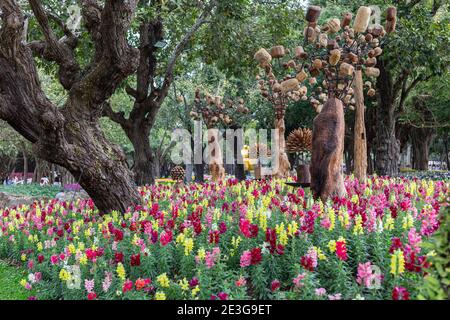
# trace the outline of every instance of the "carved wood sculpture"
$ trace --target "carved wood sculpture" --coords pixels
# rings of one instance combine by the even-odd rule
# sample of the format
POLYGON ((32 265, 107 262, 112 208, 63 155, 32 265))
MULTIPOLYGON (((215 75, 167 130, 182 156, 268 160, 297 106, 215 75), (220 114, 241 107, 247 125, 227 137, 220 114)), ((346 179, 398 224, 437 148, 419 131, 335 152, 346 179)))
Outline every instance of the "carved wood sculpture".
POLYGON ((225 177, 225 170, 223 166, 223 157, 219 142, 219 130, 210 128, 208 128, 208 139, 209 161, 209 168, 212 179, 215 182, 223 180, 225 177))
POLYGON ((362 70, 358 69, 355 73, 354 89, 355 103, 355 117, 354 140, 354 174, 358 181, 362 183, 366 182, 367 170, 367 147, 366 132, 364 116, 365 111, 364 100, 363 85, 362 70))
POLYGON ((315 198, 320 197, 324 202, 330 196, 337 195, 341 197, 345 195, 345 190, 341 165, 343 157, 345 124, 343 105, 342 101, 336 98, 330 98, 324 105, 320 114, 314 119, 313 126, 312 159, 310 168, 311 176, 311 189, 315 198))
POLYGON ((311 154, 312 146, 312 130, 305 128, 296 129, 289 134, 287 141, 287 153, 300 154, 300 162, 296 168, 297 174, 297 182, 305 184, 311 183, 310 167, 309 162, 307 159, 307 154, 311 154))
MULTIPOLYGON (((286 153, 285 134, 285 124, 284 119, 286 110, 290 101, 299 101, 306 96, 307 88, 301 84, 302 80, 295 77, 281 79, 277 79, 274 73, 281 64, 280 60, 289 53, 283 46, 274 46, 269 52, 263 48, 256 52, 254 58, 259 62, 259 66, 264 69, 264 74, 257 76, 258 86, 261 91, 262 96, 270 102, 274 108, 275 118, 274 126, 277 131, 277 141, 276 160, 274 164, 273 176, 280 178, 285 178, 289 176, 289 172, 291 167, 286 153), (271 63, 272 60, 280 62, 280 63, 271 63)), ((282 64, 282 68, 296 68, 295 60, 291 60, 282 64)))
POLYGON ((198 88, 195 93, 195 98, 190 115, 193 120, 198 120, 203 119, 208 130, 208 138, 209 164, 210 173, 212 177, 212 181, 216 182, 225 179, 225 170, 223 166, 223 156, 219 142, 219 137, 220 131, 216 129, 218 125, 229 126, 234 124, 243 117, 251 112, 246 106, 245 108, 243 99, 238 99, 235 101, 231 99, 225 99, 220 96, 212 96, 207 93, 201 94, 198 88))
POLYGON ((286 178, 289 174, 290 168, 291 168, 289 160, 286 152, 285 131, 285 124, 284 117, 280 118, 275 118, 275 128, 277 131, 278 149, 278 153, 277 162, 275 165, 275 171, 274 176, 278 178, 286 178))
MULTIPOLYGON (((396 8, 388 7, 386 28, 378 24, 369 25, 373 13, 371 8, 363 6, 359 8, 352 27, 352 14, 347 12, 341 20, 335 18, 328 20, 322 27, 317 24, 322 9, 317 6, 310 6, 306 13, 307 26, 304 30, 304 44, 295 48, 293 57, 289 57, 290 50, 280 46, 273 47, 269 53, 264 49, 260 49, 254 56, 265 71, 266 78, 259 81, 259 88, 263 97, 273 102, 281 100, 284 104, 276 102, 275 106, 286 106, 289 99, 298 100, 307 100, 306 93, 310 92, 311 104, 319 115, 314 121, 311 175, 311 183, 315 195, 325 200, 332 194, 344 195, 343 178, 340 168, 343 155, 343 127, 344 123, 343 110, 344 105, 353 111, 358 104, 357 116, 359 140, 365 140, 363 111, 362 72, 358 80, 357 97, 353 97, 355 91, 352 86, 356 74, 355 70, 364 70, 366 77, 375 78, 380 75, 380 70, 376 68, 378 58, 382 53, 381 45, 385 39, 385 35, 394 31, 396 22, 396 8), (275 65, 282 66, 287 74, 279 82, 273 73, 275 65), (279 63, 274 64, 273 58, 279 63)), ((366 84, 368 97, 374 97, 376 93, 369 80, 366 84)), ((363 178, 367 160, 357 158, 361 165, 359 169, 363 178)), ((358 153, 363 153, 364 147, 359 143, 358 153)))

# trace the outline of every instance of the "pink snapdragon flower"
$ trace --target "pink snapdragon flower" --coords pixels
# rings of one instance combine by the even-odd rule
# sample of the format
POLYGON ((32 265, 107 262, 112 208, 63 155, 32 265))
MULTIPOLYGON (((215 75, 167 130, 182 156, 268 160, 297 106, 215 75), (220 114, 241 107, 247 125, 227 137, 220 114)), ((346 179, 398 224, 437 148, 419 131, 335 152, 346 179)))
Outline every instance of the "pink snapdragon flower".
POLYGON ((244 251, 240 258, 240 266, 244 268, 245 267, 247 267, 251 265, 251 258, 252 256, 250 251, 249 250, 245 250, 247 251, 244 251))

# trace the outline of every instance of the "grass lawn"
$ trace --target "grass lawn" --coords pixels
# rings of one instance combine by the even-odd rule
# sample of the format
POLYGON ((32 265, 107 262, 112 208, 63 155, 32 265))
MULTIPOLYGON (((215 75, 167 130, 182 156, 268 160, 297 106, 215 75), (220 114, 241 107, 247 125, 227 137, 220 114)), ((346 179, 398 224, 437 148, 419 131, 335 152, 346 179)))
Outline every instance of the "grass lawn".
POLYGON ((10 185, 8 186, 0 185, 0 192, 2 192, 14 195, 23 196, 43 196, 51 198, 55 197, 57 193, 61 191, 61 187, 55 186, 41 186, 38 184, 29 184, 27 185, 16 185, 14 186, 10 185))
POLYGON ((0 260, 0 300, 25 300, 32 294, 24 288, 19 284, 20 280, 23 278, 21 269, 16 267, 11 266, 0 260))

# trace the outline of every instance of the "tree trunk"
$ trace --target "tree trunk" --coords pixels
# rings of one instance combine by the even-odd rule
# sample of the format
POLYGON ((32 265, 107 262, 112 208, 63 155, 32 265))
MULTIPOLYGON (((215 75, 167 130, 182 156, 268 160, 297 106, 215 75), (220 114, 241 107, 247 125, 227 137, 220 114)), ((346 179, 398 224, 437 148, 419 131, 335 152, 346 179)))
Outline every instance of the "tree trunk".
MULTIPOLYGON (((233 145, 234 161, 235 161, 234 166, 234 174, 237 180, 241 181, 245 180, 245 170, 242 153, 241 154, 242 145, 239 145, 239 140, 237 136, 236 135, 233 137, 234 141, 233 145)), ((235 130, 241 129, 239 127, 235 126, 231 128, 235 130)))
POLYGON ((363 183, 366 181, 367 173, 367 147, 366 134, 364 114, 365 112, 363 86, 362 71, 357 69, 354 82, 354 93, 356 105, 355 114, 354 141, 354 173, 359 182, 363 183))
POLYGON ((149 137, 150 133, 149 127, 144 125, 139 122, 134 122, 131 128, 125 128, 125 131, 134 148, 134 163, 132 168, 134 175, 134 181, 139 186, 150 185, 155 183, 155 161, 153 153, 150 146, 150 141, 149 137))
POLYGON ((413 169, 424 171, 428 171, 429 154, 429 150, 430 146, 435 130, 428 128, 411 128, 411 137, 413 152, 413 169))
POLYGON ((313 129, 312 156, 310 169, 311 175, 311 188, 315 198, 320 197, 324 203, 330 196, 336 195, 342 198, 346 193, 343 179, 342 166, 344 147, 345 122, 342 101, 335 98, 329 98, 323 107, 321 113, 317 115, 313 122, 313 129))
POLYGON ((0 5, 2 24, 0 31, 0 118, 6 121, 24 137, 32 143, 34 153, 40 158, 66 168, 80 181, 80 185, 87 191, 102 214, 117 210, 123 213, 134 204, 140 202, 139 194, 126 163, 125 155, 121 149, 107 140, 98 123, 106 102, 127 77, 135 73, 139 60, 139 51, 128 44, 127 35, 132 19, 137 7, 137 1, 106 1, 101 12, 89 2, 84 5, 82 13, 95 48, 95 52, 88 66, 82 71, 75 57, 73 38, 70 34, 59 40, 48 23, 48 17, 40 1, 28 1, 45 37, 45 41, 30 46, 23 37, 24 29, 24 18, 21 7, 14 0, 1 0, 0 5), (32 51, 43 59, 57 63, 59 68, 58 75, 60 83, 68 92, 67 99, 63 107, 57 107, 49 100, 42 89, 32 51))
POLYGON ((23 158, 23 178, 24 184, 27 184, 28 168, 28 156, 26 150, 24 150, 26 149, 22 150, 23 158))
POLYGON ((375 169, 378 175, 385 175, 390 176, 398 174, 398 167, 400 150, 400 146, 395 134, 396 125, 395 108, 395 103, 393 94, 391 81, 383 63, 379 61, 378 65, 380 70, 380 75, 376 83, 378 91, 378 105, 376 111, 376 158, 375 169))
POLYGON ((444 149, 446 162, 447 168, 447 170, 450 170, 450 159, 449 155, 448 138, 448 131, 445 135, 444 140, 444 149))
POLYGON ((109 142, 106 138, 98 125, 89 126, 78 121, 68 119, 68 124, 65 134, 67 138, 71 140, 72 144, 71 148, 58 144, 50 137, 49 141, 43 138, 34 147, 40 157, 64 167, 78 180, 81 186, 89 195, 94 201, 97 207, 101 213, 109 213, 114 210, 124 213, 129 207, 140 202, 140 198, 135 184, 133 183, 132 174, 128 167, 124 153, 118 146, 109 142))
POLYGON ((195 182, 199 183, 203 183, 204 181, 204 164, 202 163, 200 164, 196 164, 194 165, 195 177, 195 182))

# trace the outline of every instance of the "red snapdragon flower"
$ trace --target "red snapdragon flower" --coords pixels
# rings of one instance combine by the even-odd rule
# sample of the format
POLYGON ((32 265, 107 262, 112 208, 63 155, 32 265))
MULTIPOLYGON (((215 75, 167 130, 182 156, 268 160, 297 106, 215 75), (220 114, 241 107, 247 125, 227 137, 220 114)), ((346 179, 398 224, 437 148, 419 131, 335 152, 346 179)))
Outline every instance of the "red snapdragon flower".
POLYGON ((271 291, 273 292, 280 288, 281 285, 279 280, 276 279, 272 281, 271 286, 271 291))
POLYGON ((251 265, 255 265, 259 264, 262 260, 262 255, 261 248, 258 247, 251 250, 251 265))
POLYGON ((118 242, 123 240, 124 235, 122 231, 118 229, 114 229, 115 241, 118 242))
POLYGON ((132 290, 133 288, 133 282, 129 280, 127 280, 123 285, 122 291, 124 292, 122 293, 125 293, 132 290))
POLYGON ((391 240, 391 246, 389 250, 389 251, 391 254, 393 253, 398 249, 403 249, 403 245, 400 239, 401 238, 395 237, 394 236, 391 240))
POLYGON ((338 257, 340 259, 344 261, 348 259, 347 251, 346 246, 346 245, 345 241, 336 241, 336 254, 338 257))
POLYGON ((395 300, 409 300, 409 293, 406 288, 402 287, 394 287, 393 291, 392 292, 392 299, 395 300))
POLYGON ((141 263, 140 258, 140 254, 135 254, 131 256, 131 260, 130 262, 131 266, 140 266, 141 263))
POLYGON ((220 243, 219 242, 220 238, 220 234, 218 230, 210 230, 209 233, 209 243, 214 244, 220 243))
POLYGON ((95 292, 90 292, 89 294, 88 292, 87 299, 90 300, 94 300, 98 297, 97 296, 95 292))
POLYGON ((217 295, 220 300, 228 300, 228 296, 229 296, 228 294, 224 292, 219 292, 221 293, 217 293, 219 294, 217 295))

